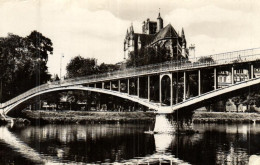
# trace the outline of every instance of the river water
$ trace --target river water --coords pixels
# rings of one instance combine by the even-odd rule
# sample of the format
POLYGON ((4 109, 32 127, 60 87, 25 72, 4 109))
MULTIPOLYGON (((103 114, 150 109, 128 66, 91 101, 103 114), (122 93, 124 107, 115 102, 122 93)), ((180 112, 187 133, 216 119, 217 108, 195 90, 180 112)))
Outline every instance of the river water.
POLYGON ((260 125, 245 124, 237 125, 205 124, 194 124, 192 127, 200 133, 191 135, 151 134, 146 134, 143 132, 149 130, 150 125, 146 124, 93 124, 91 125, 60 125, 28 126, 23 127, 13 126, 4 126, 0 127, 0 164, 57 164, 62 163, 66 164, 109 163, 121 162, 126 164, 131 163, 155 164, 172 162, 172 164, 194 164, 199 165, 203 164, 207 165, 216 164, 230 164, 234 165, 241 164, 248 164, 249 157, 252 155, 260 155, 260 125))

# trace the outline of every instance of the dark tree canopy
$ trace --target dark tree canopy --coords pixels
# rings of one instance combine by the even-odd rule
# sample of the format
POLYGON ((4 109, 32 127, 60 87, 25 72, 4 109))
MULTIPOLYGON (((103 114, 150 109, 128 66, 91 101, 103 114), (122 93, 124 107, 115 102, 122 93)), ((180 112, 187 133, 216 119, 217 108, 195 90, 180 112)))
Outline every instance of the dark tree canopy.
POLYGON ((70 78, 77 77, 85 76, 95 74, 97 71, 96 59, 94 58, 88 58, 86 59, 79 55, 75 57, 69 62, 69 63, 66 67, 67 72, 67 76, 70 78))
POLYGON ((101 73, 112 72, 118 70, 119 70, 119 66, 112 64, 107 64, 103 63, 99 65, 98 68, 98 72, 101 73))
POLYGON ((8 36, 0 38, 0 70, 1 74, 0 79, 2 83, 2 97, 0 97, 1 102, 9 99, 34 87, 47 82, 51 77, 48 73, 46 64, 48 60, 48 55, 53 54, 53 49, 51 40, 40 33, 34 30, 29 36, 25 37, 21 37, 17 35, 12 34, 8 34, 8 36))
POLYGON ((160 63, 168 61, 172 60, 171 59, 170 52, 166 48, 157 46, 159 47, 153 48, 155 47, 149 47, 143 48, 138 51, 138 53, 131 52, 127 61, 126 64, 127 67, 134 67, 146 65, 160 63))
POLYGON ((74 57, 69 63, 66 68, 67 72, 67 77, 71 78, 76 77, 86 76, 90 75, 103 73, 110 72, 114 71, 119 69, 119 66, 112 64, 108 64, 102 63, 101 65, 97 65, 97 60, 94 58, 85 58, 79 55, 79 56, 74 57))
POLYGON ((202 57, 198 59, 198 62, 203 63, 213 63, 214 61, 214 59, 210 56, 204 56, 206 57, 202 57))

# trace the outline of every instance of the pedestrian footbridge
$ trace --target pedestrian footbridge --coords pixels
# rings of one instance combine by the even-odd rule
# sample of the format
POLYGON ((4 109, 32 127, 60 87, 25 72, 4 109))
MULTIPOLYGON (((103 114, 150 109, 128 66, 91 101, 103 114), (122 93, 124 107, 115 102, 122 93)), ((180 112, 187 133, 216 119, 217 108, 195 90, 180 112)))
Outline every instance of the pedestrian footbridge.
POLYGON ((141 104, 158 113, 169 113, 204 102, 206 100, 214 99, 215 97, 224 95, 230 92, 238 90, 255 85, 260 84, 260 76, 256 74, 259 70, 260 62, 260 48, 257 48, 212 55, 206 57, 181 61, 169 62, 153 65, 146 66, 107 73, 58 81, 44 84, 34 88, 4 103, 0 104, 0 114, 5 117, 11 111, 21 104, 34 97, 51 92, 69 90, 83 90, 111 95, 132 101, 141 104), (196 75, 197 94, 192 96, 189 95, 190 83, 190 74, 196 75), (230 76, 230 82, 225 86, 220 87, 218 79, 222 72, 228 72, 230 76), (240 70, 242 69, 247 70, 247 79, 237 81, 236 76, 236 70, 240 70), (206 84, 212 88, 208 91, 202 90, 203 86, 202 82, 206 79, 213 84, 206 84), (205 78, 202 74, 208 74, 209 76, 205 78), (156 95, 158 95, 157 99, 151 97, 156 95), (163 101, 168 99, 168 104, 163 101), (130 92, 133 88, 135 92, 130 92), (208 58, 209 60, 204 60, 208 58))

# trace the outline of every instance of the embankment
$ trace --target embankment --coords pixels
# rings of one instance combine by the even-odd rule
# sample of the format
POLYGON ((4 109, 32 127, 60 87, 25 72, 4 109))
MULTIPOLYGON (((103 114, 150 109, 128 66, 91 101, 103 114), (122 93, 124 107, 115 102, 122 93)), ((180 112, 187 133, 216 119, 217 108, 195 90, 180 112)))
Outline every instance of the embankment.
POLYGON ((85 124, 88 123, 153 123, 155 120, 155 114, 152 112, 97 112, 75 111, 33 111, 28 110, 21 112, 23 113, 23 117, 28 119, 33 124, 53 124, 74 123, 85 124))
POLYGON ((193 123, 260 123, 260 114, 258 113, 238 113, 232 112, 234 113, 228 112, 197 112, 199 111, 195 112, 192 118, 193 118, 193 123))

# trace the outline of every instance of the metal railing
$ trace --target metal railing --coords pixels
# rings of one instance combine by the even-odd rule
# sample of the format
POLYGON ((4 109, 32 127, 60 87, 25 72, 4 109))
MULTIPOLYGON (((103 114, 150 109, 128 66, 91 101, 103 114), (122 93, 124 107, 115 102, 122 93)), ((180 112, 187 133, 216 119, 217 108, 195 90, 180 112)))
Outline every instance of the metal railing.
POLYGON ((67 79, 63 81, 57 81, 44 84, 34 88, 0 105, 0 108, 3 108, 16 102, 22 99, 38 92, 43 91, 47 89, 56 88, 63 86, 68 86, 75 85, 84 84, 116 79, 152 74, 170 71, 176 71, 188 69, 207 67, 211 66, 224 65, 230 64, 237 63, 247 62, 260 60, 260 48, 255 48, 253 49, 249 49, 237 51, 223 53, 206 56, 203 56, 186 60, 172 61, 157 64, 149 65, 122 70, 100 74, 92 75, 83 77, 79 77, 70 79, 67 79))

